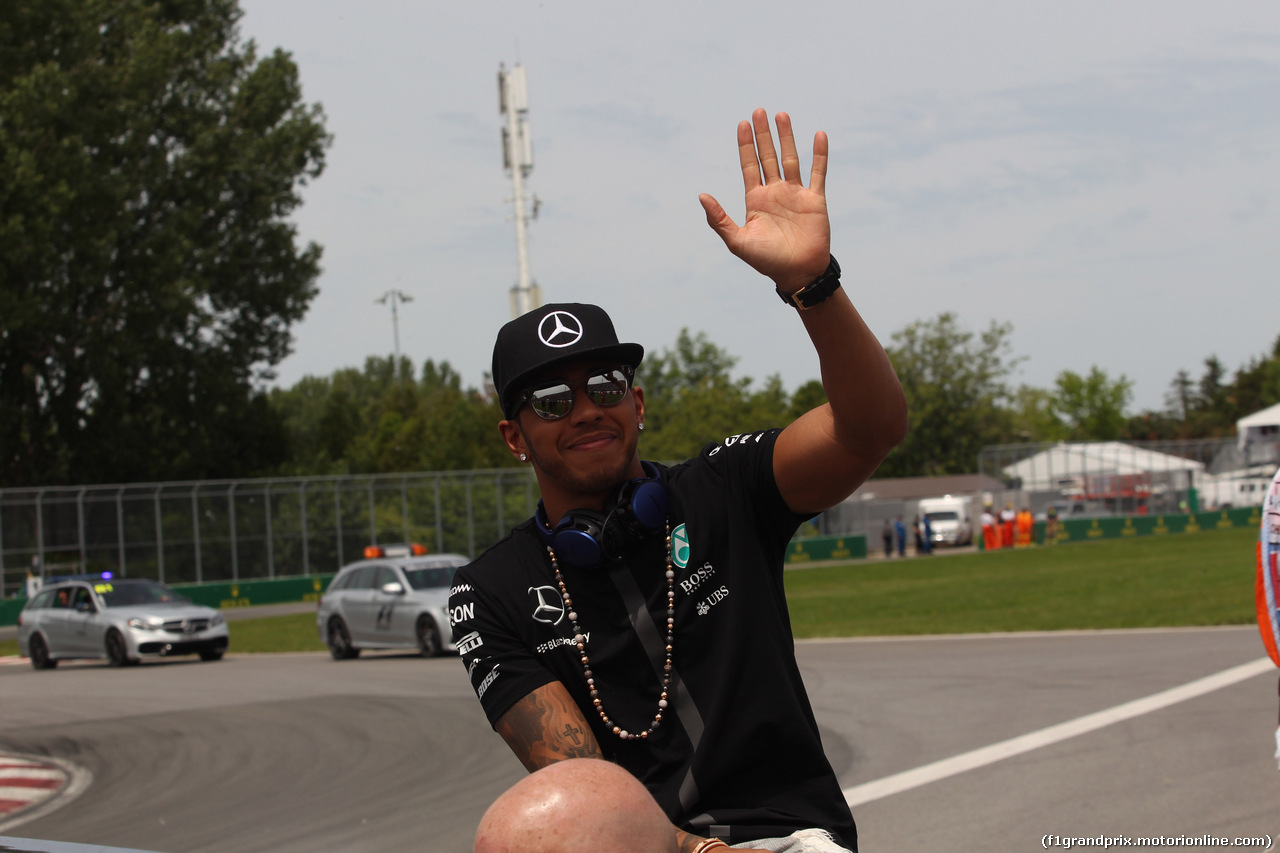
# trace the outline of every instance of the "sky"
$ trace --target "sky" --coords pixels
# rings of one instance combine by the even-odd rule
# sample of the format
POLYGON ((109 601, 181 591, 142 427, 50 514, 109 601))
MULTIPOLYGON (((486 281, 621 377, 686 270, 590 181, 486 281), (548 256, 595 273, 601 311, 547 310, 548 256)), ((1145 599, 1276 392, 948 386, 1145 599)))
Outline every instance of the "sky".
POLYGON ((467 387, 482 387, 497 329, 511 317, 510 289, 518 279, 512 181, 502 164, 497 77, 501 65, 526 69, 534 163, 525 191, 540 200, 528 243, 531 270, 546 302, 594 302, 611 312, 620 337, 659 353, 671 349, 682 329, 701 334, 738 359, 734 374, 757 382, 778 374, 789 391, 820 374, 800 320, 775 297, 772 284, 732 256, 707 225, 697 195, 709 191, 739 223, 744 210, 734 128, 757 107, 791 114, 807 174, 813 133, 829 134, 828 206, 845 288, 881 343, 911 323, 951 312, 975 335, 994 322, 1010 324, 1012 355, 1021 359, 1010 382, 1049 389, 1064 369, 1086 374, 1093 366, 1134 383, 1130 412, 1160 409, 1179 369, 1198 379, 1210 354, 1232 371, 1269 352, 1280 333, 1280 5, 1272 0, 1081 0, 1077 2, 814 2, 601 2, 242 0, 241 38, 293 54, 307 103, 321 103, 334 139, 323 175, 303 190, 304 204, 294 216, 301 240, 324 246, 319 291, 273 384, 284 387, 394 352, 392 311, 374 300, 393 288, 413 297, 398 312, 400 351, 415 364, 449 362, 467 387))

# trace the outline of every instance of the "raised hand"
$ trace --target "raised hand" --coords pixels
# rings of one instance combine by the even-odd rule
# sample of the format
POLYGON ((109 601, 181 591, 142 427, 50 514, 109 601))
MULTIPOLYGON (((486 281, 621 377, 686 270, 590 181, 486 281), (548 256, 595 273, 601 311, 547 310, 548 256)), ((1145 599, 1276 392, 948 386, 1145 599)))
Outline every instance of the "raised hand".
POLYGON ((801 180, 801 167, 789 116, 779 112, 775 118, 781 151, 781 161, 775 149, 766 112, 758 108, 753 112, 751 122, 741 121, 736 131, 745 190, 746 219, 739 227, 714 197, 704 193, 699 198, 710 224, 732 253, 769 278, 784 292, 796 291, 821 275, 828 265, 830 250, 830 225, 825 196, 828 143, 825 132, 815 133, 809 185, 806 189, 801 180))

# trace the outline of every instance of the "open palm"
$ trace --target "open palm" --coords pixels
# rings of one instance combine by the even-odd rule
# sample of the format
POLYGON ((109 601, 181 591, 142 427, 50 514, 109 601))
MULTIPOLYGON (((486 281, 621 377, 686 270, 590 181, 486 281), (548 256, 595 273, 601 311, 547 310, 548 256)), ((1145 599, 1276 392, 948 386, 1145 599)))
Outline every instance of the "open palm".
POLYGON ((759 272, 773 279, 781 291, 791 292, 816 279, 827 267, 830 250, 830 225, 825 196, 825 178, 827 163, 827 137, 822 131, 815 134, 809 185, 806 189, 801 180, 801 166, 788 114, 777 113, 776 121, 781 152, 780 161, 773 144, 767 115, 763 109, 754 110, 751 122, 739 122, 737 136, 745 189, 746 219, 740 227, 710 194, 699 196, 709 223, 731 251, 759 272))

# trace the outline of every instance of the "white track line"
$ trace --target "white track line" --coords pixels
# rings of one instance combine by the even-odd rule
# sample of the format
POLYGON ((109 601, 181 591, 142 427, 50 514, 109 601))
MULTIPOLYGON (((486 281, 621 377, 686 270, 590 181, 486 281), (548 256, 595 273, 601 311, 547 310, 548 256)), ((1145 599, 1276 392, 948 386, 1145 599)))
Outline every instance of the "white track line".
POLYGON ((852 807, 981 767, 1179 703, 1237 683, 1275 668, 1269 657, 1263 657, 1177 687, 969 752, 866 783, 843 790, 847 803, 852 807))

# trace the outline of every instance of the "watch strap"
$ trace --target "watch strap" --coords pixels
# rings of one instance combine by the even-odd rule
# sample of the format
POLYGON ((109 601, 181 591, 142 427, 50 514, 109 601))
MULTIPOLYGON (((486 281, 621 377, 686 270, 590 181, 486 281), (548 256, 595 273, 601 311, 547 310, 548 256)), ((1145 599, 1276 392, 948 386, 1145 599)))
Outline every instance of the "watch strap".
POLYGON ((827 269, 822 275, 806 286, 796 291, 788 293, 775 289, 779 296, 784 302, 801 310, 812 308, 828 298, 840 285, 841 268, 832 254, 827 269))

